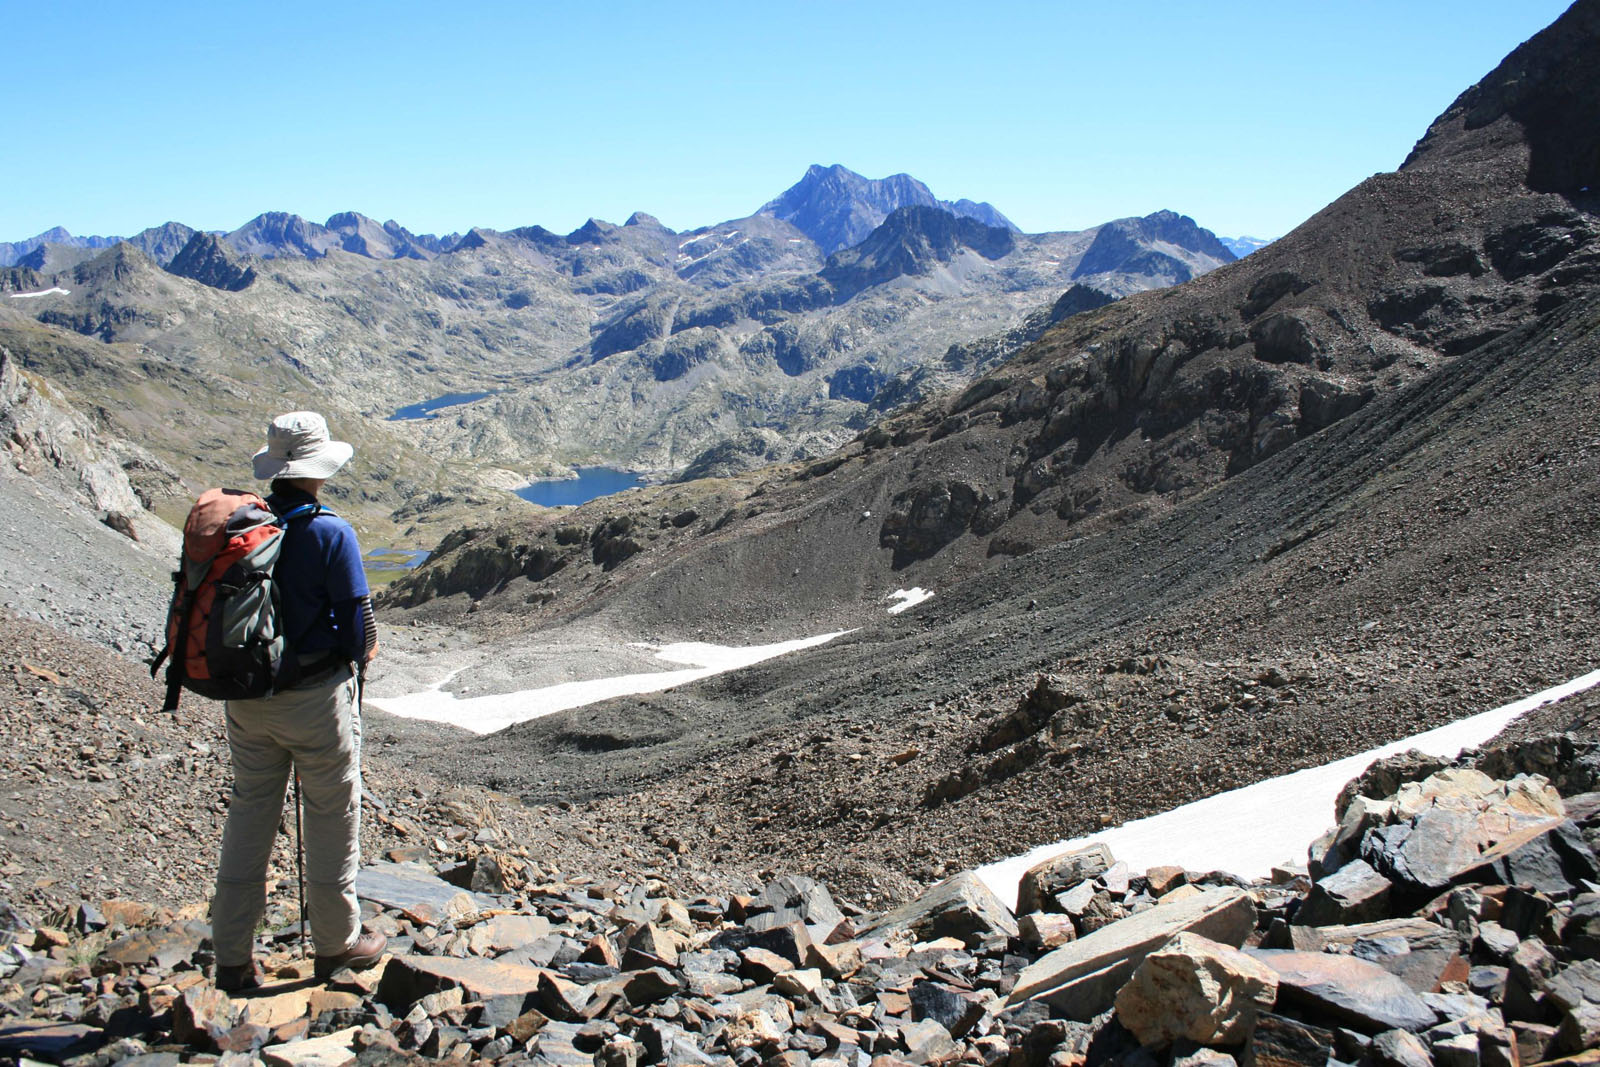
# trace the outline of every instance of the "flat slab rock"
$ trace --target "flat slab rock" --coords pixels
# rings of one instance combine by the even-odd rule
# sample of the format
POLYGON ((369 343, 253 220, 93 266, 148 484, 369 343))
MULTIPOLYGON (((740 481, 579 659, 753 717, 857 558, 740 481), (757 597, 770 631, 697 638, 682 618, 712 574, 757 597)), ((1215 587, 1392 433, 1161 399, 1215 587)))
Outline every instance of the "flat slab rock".
POLYGON ((446 881, 424 868, 406 864, 380 863, 361 869, 357 874, 355 888, 358 898, 424 918, 441 919, 446 917, 459 918, 466 903, 470 902, 473 912, 495 907, 498 903, 493 897, 470 893, 446 881))
POLYGON ((321 1037, 269 1046, 261 1049, 260 1057, 270 1067, 338 1067, 355 1061, 354 1041, 361 1027, 350 1027, 321 1037))
POLYGON ((190 921, 150 930, 144 930, 129 934, 111 943, 102 954, 103 958, 128 966, 154 966, 167 970, 192 957, 203 941, 210 937, 210 926, 202 922, 190 921))
POLYGON ((1111 1007, 1116 993, 1148 954, 1158 949, 1179 933, 1191 932, 1237 949, 1255 927, 1255 907, 1246 891, 1230 887, 1215 887, 1119 920, 1048 953, 1023 971, 1007 1002, 1013 1005, 1040 998, 1066 1018, 1085 1023, 1111 1007))
POLYGON ((0 1024, 0 1055, 37 1057, 58 1060, 99 1047, 104 1037, 101 1030, 81 1024, 32 1019, 0 1024))
POLYGON ((1278 972, 1280 1005, 1299 1004, 1334 1022, 1372 1035, 1392 1028, 1415 1032, 1436 1024, 1437 1014, 1402 980, 1376 964, 1350 956, 1330 953, 1251 949, 1248 953, 1278 972))
POLYGON ((447 989, 460 988, 468 999, 485 999, 490 997, 531 994, 538 990, 543 971, 536 968, 487 959, 404 955, 391 958, 377 989, 377 998, 397 1011, 404 1012, 421 997, 447 989))

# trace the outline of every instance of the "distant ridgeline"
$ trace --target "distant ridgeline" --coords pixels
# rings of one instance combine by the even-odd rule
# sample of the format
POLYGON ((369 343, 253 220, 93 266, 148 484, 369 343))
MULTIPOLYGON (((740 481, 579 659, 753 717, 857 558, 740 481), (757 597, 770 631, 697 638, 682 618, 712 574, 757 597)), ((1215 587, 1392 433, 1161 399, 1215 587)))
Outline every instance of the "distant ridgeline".
POLYGON ((421 442, 436 460, 519 474, 582 463, 660 474, 734 471, 828 454, 880 413, 959 386, 1065 316, 1141 291, 1180 283, 1236 259, 1226 244, 1185 216, 1166 210, 1073 232, 1025 234, 992 205, 967 199, 942 200, 909 174, 871 180, 838 165, 811 167, 799 182, 749 215, 680 233, 639 212, 620 225, 593 219, 567 234, 537 226, 434 235, 346 211, 318 223, 284 212, 268 212, 229 232, 200 231, 173 221, 126 238, 76 237, 61 228, 0 247, 0 290, 41 296, 4 305, 47 326, 101 341, 135 343, 150 355, 250 382, 274 367, 421 442))

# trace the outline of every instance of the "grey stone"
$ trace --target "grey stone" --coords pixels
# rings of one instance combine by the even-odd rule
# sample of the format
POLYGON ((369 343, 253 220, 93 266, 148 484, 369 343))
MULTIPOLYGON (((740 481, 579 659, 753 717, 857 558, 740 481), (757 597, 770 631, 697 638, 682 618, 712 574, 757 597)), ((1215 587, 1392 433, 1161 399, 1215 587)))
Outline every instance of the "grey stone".
POLYGON ((1542 1020, 1544 992, 1559 970, 1559 962, 1541 941, 1530 939, 1520 943, 1508 961, 1508 974, 1503 1009, 1507 1018, 1533 1022, 1542 1020))
POLYGON ((1600 1004, 1600 960, 1581 960, 1567 967, 1550 979, 1545 990, 1545 999, 1562 1011, 1569 1012, 1584 1003, 1600 1004))
POLYGON ((1493 849, 1484 855, 1492 858, 1492 867, 1500 884, 1520 886, 1548 894, 1564 894, 1589 882, 1600 880, 1600 866, 1584 841, 1581 832, 1573 822, 1565 821, 1541 833, 1535 834, 1515 847, 1493 849))
POLYGON ((1433 1067, 1433 1061, 1425 1044, 1414 1034, 1400 1029, 1391 1029, 1378 1034, 1372 1041, 1371 1050, 1376 1063, 1383 1067, 1433 1067))
POLYGON ((1490 958, 1503 963, 1509 960, 1520 944, 1520 940, 1516 934, 1506 929, 1496 922, 1487 921, 1480 923, 1477 934, 1477 947, 1490 958))
POLYGON ((943 937, 956 937, 972 947, 993 936, 1017 937, 1019 932, 1012 914, 972 871, 965 871, 937 884, 916 899, 873 920, 858 932, 858 938, 883 937, 898 931, 908 932, 918 940, 932 940, 943 937))
POLYGON ((499 903, 493 897, 469 892, 444 880, 425 868, 408 864, 378 863, 361 869, 357 875, 355 887, 358 898, 371 901, 382 906, 419 915, 430 915, 440 919, 454 916, 450 913, 464 895, 478 911, 494 907, 499 903))
POLYGON ((1241 1067, 1327 1067, 1334 1048, 1334 1035, 1332 1031, 1270 1013, 1262 1013, 1258 1018, 1256 1027, 1245 1045, 1241 1067))
POLYGON ((1255 908, 1248 894, 1235 888, 1208 888, 1178 901, 1163 902, 1052 951, 1022 971, 1008 999, 1009 1006, 1040 998, 1066 1018, 1086 1022, 1110 1008, 1116 993, 1146 956, 1179 933, 1192 932, 1233 947, 1239 947, 1255 926, 1255 908))
POLYGON ((1364 860, 1356 859, 1345 864, 1336 871, 1314 885, 1309 895, 1294 916, 1294 922, 1301 925, 1316 926, 1359 923, 1380 919, 1386 914, 1391 893, 1391 881, 1364 860))
POLYGON ((93 1050, 101 1044, 104 1036, 100 1030, 83 1024, 63 1023, 38 1019, 26 1019, 21 1021, 0 1024, 0 1055, 11 1057, 27 1057, 55 1062, 93 1050))
POLYGON ((1479 1045, 1479 1036, 1476 1032, 1463 1034, 1434 1042, 1432 1051, 1437 1067, 1479 1067, 1480 1062, 1479 1045))
POLYGON ((937 1021, 927 1019, 907 1024, 900 1029, 900 1040, 908 1062, 915 1064, 925 1064, 944 1059, 959 1051, 960 1047, 953 1039, 949 1031, 937 1021))
POLYGON ((765 930, 795 922, 803 922, 815 940, 822 941, 845 919, 826 888, 811 878, 795 875, 784 875, 768 883, 752 900, 745 926, 755 930, 765 930))
POLYGON ((1097 889, 1092 881, 1084 880, 1066 891, 1052 897, 1058 911, 1075 917, 1083 914, 1096 897, 1097 889))
POLYGON ((917 1021, 928 1019, 938 1022, 955 1038, 963 1037, 984 1014, 984 1003, 972 993, 957 990, 943 983, 925 980, 915 982, 909 992, 913 1017, 917 1021))
POLYGON ((1448 808, 1426 810, 1410 822, 1375 830, 1364 841, 1363 856, 1374 868, 1405 888, 1412 897, 1431 897, 1449 886, 1458 875, 1479 862, 1477 817, 1467 812, 1448 808))
POLYGON ((1562 935, 1563 943, 1575 958, 1600 958, 1600 893, 1584 893, 1576 898, 1562 935))
POLYGON ((1569 1052, 1579 1052, 1600 1046, 1600 1005, 1586 1002, 1569 1009, 1563 1016, 1558 1029, 1557 1042, 1559 1047, 1569 1052))
POLYGON ((199 948, 202 941, 210 937, 210 927, 206 924, 192 921, 129 934, 112 942, 101 954, 102 958, 127 966, 155 967, 168 971, 179 963, 189 960, 199 948))
POLYGON ((1493 965, 1483 965, 1470 968, 1468 984, 1471 991, 1495 1002, 1502 1002, 1509 968, 1493 965))
POLYGON ((1249 952, 1273 968, 1279 975, 1279 1005, 1299 1004, 1333 1021, 1371 1035, 1392 1028, 1416 1031, 1433 1025, 1437 1020, 1434 1012, 1404 982, 1375 964, 1355 958, 1330 954, 1258 949, 1249 952))
POLYGON ((640 1006, 654 1003, 681 991, 683 987, 683 981, 671 971, 659 966, 633 972, 628 976, 622 991, 631 1005, 640 1006))
POLYGON ((1097 843, 1041 862, 1024 873, 1018 885, 1018 913, 1049 910, 1048 900, 1080 883, 1106 872, 1115 862, 1108 846, 1097 843))
POLYGON ((552 1022, 544 1027, 533 1040, 534 1063, 551 1067, 594 1067, 594 1058, 592 1054, 579 1050, 575 1044, 581 1027, 575 1023, 552 1022))

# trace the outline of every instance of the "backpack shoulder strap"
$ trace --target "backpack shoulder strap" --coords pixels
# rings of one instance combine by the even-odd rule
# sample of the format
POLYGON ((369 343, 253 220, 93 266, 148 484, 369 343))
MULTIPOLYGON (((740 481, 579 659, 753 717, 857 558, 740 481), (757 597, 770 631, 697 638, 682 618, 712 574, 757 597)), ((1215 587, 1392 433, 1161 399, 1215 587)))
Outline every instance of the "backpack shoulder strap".
POLYGON ((294 519, 309 516, 314 517, 319 514, 333 514, 319 503, 314 502, 299 505, 277 516, 280 521, 285 524, 294 519))

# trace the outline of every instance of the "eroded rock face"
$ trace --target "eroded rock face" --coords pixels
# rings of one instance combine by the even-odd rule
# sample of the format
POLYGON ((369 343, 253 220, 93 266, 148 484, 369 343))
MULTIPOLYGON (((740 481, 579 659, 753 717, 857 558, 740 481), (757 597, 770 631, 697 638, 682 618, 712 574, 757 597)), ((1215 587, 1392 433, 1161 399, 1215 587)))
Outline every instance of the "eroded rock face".
POLYGON ((894 565, 898 567, 933 554, 969 529, 982 525, 980 518, 985 509, 996 503, 996 499, 985 491, 966 482, 950 480, 920 487, 897 496, 892 510, 880 528, 880 545, 894 550, 894 565))
POLYGON ((161 463, 132 445, 109 442, 60 395, 21 370, 11 352, 0 345, 0 441, 6 461, 22 473, 33 476, 89 509, 106 525, 135 540, 148 540, 154 550, 177 554, 178 534, 150 513, 124 470, 124 464, 137 465, 147 474, 146 484, 165 493, 180 491, 176 477, 161 463))

